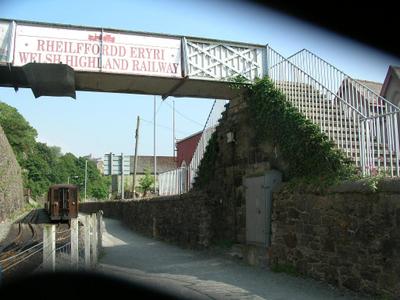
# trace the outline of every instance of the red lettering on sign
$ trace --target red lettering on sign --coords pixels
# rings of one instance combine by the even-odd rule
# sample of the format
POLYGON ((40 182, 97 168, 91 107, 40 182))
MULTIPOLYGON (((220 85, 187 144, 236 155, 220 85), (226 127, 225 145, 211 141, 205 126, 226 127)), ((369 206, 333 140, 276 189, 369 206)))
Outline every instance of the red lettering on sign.
POLYGON ((45 51, 44 49, 44 45, 45 41, 43 40, 38 40, 37 52, 38 51, 45 51))

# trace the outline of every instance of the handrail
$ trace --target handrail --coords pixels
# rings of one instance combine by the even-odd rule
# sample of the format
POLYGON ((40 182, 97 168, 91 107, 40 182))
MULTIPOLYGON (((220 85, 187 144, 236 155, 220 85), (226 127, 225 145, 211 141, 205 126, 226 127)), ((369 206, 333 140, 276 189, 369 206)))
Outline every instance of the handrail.
POLYGON ((283 91, 288 100, 298 107, 300 112, 313 122, 320 126, 322 132, 326 133, 330 139, 352 159, 361 169, 363 175, 372 175, 380 173, 391 176, 400 176, 400 162, 399 128, 400 109, 395 105, 376 93, 368 87, 347 75, 316 55, 305 49, 299 51, 286 58, 268 46, 268 56, 273 61, 268 71, 270 77, 278 88, 283 91), (283 86, 280 82, 286 83, 283 86))
POLYGON ((368 117, 360 111, 355 107, 340 96, 335 93, 329 89, 316 79, 314 77, 307 73, 296 65, 292 63, 289 59, 284 57, 276 51, 268 46, 269 51, 271 51, 275 53, 273 54, 279 56, 282 60, 274 65, 270 69, 283 63, 288 63, 292 66, 291 67, 300 72, 309 78, 316 83, 324 87, 324 89, 333 95, 338 99, 342 101, 347 106, 351 108, 364 117, 368 117))
POLYGON ((223 102, 219 103, 215 100, 209 114, 206 122, 203 129, 202 134, 196 146, 196 149, 188 166, 189 172, 189 184, 191 189, 199 166, 202 159, 210 138, 212 134, 215 130, 216 125, 217 125, 222 113, 225 109, 225 102, 222 107, 218 107, 223 102))
POLYGON ((310 55, 328 66, 333 69, 344 77, 344 78, 354 82, 362 87, 372 94, 380 99, 387 104, 400 111, 400 108, 393 103, 389 101, 383 97, 361 82, 353 78, 327 61, 316 54, 307 49, 303 48, 305 49, 300 50, 288 57, 287 58, 287 59, 297 66, 296 61, 294 58, 304 52, 310 55), (294 61, 291 60, 293 59, 294 61))
POLYGON ((216 127, 223 111, 225 110, 225 103, 221 100, 214 100, 201 134, 201 136, 197 143, 193 156, 187 167, 181 167, 168 171, 159 174, 159 180, 160 190, 159 188, 160 195, 169 195, 180 194, 188 191, 192 186, 199 166, 203 157, 210 138, 216 127))

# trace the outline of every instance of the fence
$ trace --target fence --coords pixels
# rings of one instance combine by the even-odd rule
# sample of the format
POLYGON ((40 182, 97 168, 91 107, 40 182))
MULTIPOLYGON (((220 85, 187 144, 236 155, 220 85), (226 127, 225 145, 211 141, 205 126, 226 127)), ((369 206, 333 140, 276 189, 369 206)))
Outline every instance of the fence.
POLYGON ((76 218, 71 220, 70 234, 65 237, 56 237, 55 225, 45 225, 43 233, 43 259, 42 268, 45 270, 68 269, 89 268, 96 266, 98 259, 98 254, 101 249, 102 227, 102 211, 85 216, 79 220, 76 218), (83 224, 83 234, 81 234, 79 223, 83 224))
POLYGON ((209 114, 198 143, 190 164, 186 167, 182 167, 166 172, 160 173, 158 177, 159 189, 159 195, 173 195, 185 193, 192 187, 201 161, 203 157, 210 138, 215 130, 224 111, 227 103, 227 100, 215 100, 209 114))
POLYGON ((362 171, 363 175, 374 175, 378 173, 393 176, 399 176, 399 140, 398 119, 400 110, 394 105, 363 84, 351 78, 328 63, 305 49, 287 59, 269 47, 267 47, 267 59, 269 63, 268 75, 274 82, 276 87, 284 93, 287 99, 305 116, 320 127, 323 132, 359 166, 362 171))
POLYGON ((399 125, 400 109, 395 105, 379 95, 376 89, 380 90, 380 86, 375 87, 374 83, 355 80, 329 63, 308 50, 304 49, 287 58, 289 61, 300 68, 334 93, 344 101, 354 107, 356 113, 360 115, 360 122, 358 123, 360 134, 358 142, 362 153, 359 164, 360 163, 365 175, 370 175, 376 173, 381 173, 392 176, 399 176, 399 125))
POLYGON ((56 225, 50 224, 44 225, 43 232, 43 240, 27 248, 24 246, 12 251, 16 253, 0 260, 0 284, 1 282, 1 277, 8 275, 16 271, 20 271, 24 269, 26 263, 30 263, 29 269, 38 263, 32 259, 42 257, 42 262, 38 269, 46 270, 69 269, 88 268, 95 267, 97 263, 98 255, 102 248, 102 234, 103 230, 102 223, 102 211, 86 216, 79 220, 77 218, 71 219, 71 225, 69 229, 62 231, 56 231, 56 225), (23 268, 19 270, 15 270, 19 267, 23 268), (84 230, 82 234, 82 226, 84 230))
POLYGON ((182 194, 188 190, 188 175, 186 166, 176 169, 159 174, 158 180, 159 182, 159 195, 171 195, 182 194))
MULTIPOLYGON (((364 176, 380 174, 387 176, 400 176, 400 145, 399 138, 400 116, 400 109, 392 103, 382 97, 365 83, 355 80, 308 50, 302 50, 287 59, 268 46, 263 51, 255 50, 259 59, 249 65, 250 69, 258 70, 256 73, 244 73, 245 77, 251 80, 256 76, 267 74, 274 82, 275 86, 285 94, 287 100, 293 104, 301 113, 319 127, 349 158, 353 160, 364 176), (259 63, 265 64, 266 67, 258 68, 259 63)), ((181 185, 184 172, 175 170, 160 174, 162 188, 160 195, 178 194, 186 191, 192 187, 200 162, 203 157, 209 139, 216 126, 216 121, 207 120, 203 133, 187 171, 187 185, 181 185)), ((188 50, 189 58, 197 57, 199 53, 211 57, 207 51, 214 51, 214 48, 206 45, 198 45, 191 50, 189 42, 188 50)), ((198 67, 196 72, 205 76, 215 77, 198 67)), ((214 113, 212 108, 210 116, 214 113)))

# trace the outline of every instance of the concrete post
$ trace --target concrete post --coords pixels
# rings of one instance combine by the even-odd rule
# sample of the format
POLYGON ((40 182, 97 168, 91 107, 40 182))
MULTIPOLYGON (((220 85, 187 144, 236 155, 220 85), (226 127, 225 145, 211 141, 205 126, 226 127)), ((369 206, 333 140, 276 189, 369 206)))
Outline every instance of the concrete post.
POLYGON ((90 219, 91 219, 89 215, 86 215, 85 217, 84 230, 84 245, 85 263, 85 267, 88 268, 90 267, 90 222, 91 224, 90 219))
POLYGON ((55 257, 56 253, 55 252, 56 248, 55 239, 55 225, 52 225, 46 224, 43 229, 43 267, 46 271, 47 270, 55 271, 55 257))
POLYGON ((97 240, 98 250, 98 254, 100 254, 100 252, 102 249, 102 237, 103 231, 102 224, 102 220, 103 210, 102 212, 101 210, 96 213, 97 219, 97 236, 98 236, 97 240))
POLYGON ((74 269, 78 269, 79 259, 79 250, 78 245, 79 241, 78 236, 79 238, 79 231, 78 218, 72 218, 71 221, 71 267, 74 269))
POLYGON ((91 240, 92 258, 92 267, 96 266, 97 262, 97 252, 98 248, 97 243, 98 238, 97 231, 97 218, 96 213, 93 213, 91 216, 91 227, 92 231, 91 240))

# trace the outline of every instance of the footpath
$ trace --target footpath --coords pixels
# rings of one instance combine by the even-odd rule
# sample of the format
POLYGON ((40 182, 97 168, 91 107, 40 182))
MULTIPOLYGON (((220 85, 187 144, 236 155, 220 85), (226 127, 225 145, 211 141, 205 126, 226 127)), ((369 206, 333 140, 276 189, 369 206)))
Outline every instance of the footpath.
POLYGON ((126 228, 117 220, 104 218, 105 230, 103 237, 103 253, 99 260, 98 271, 125 279, 151 286, 171 291, 177 295, 182 295, 194 299, 266 299, 270 300, 287 299, 305 299, 309 300, 316 299, 369 299, 349 292, 340 291, 326 284, 309 279, 291 276, 281 273, 275 273, 266 269, 252 267, 240 262, 217 255, 212 255, 208 252, 184 249, 140 235, 126 228))

